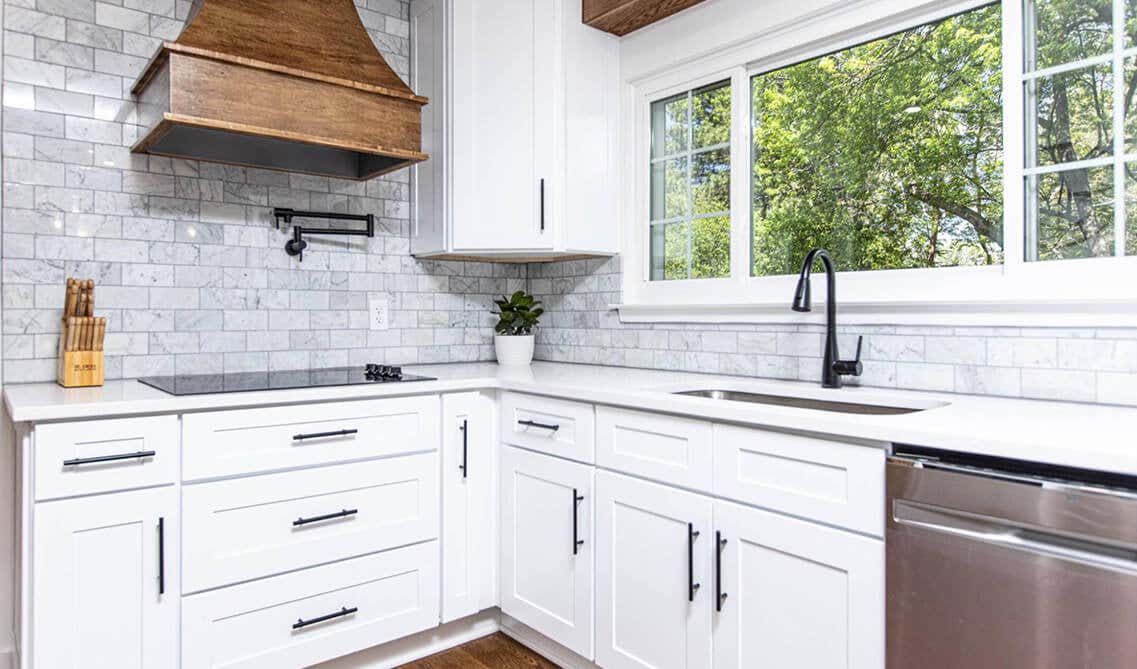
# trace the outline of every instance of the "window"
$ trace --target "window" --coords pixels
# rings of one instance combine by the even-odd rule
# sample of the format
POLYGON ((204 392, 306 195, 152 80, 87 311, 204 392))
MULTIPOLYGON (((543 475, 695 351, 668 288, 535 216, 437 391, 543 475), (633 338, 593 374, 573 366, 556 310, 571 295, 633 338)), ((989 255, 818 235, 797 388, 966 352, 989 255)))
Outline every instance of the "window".
POLYGON ((997 264, 1003 261, 1003 202, 1000 7, 989 6, 752 78, 752 274, 756 276, 796 273, 805 254, 817 245, 829 249, 841 270, 852 271, 997 264))
POLYGON ((730 179, 731 91, 730 82, 721 82, 652 103, 651 111, 651 180, 650 235, 651 275, 653 280, 726 277, 730 275, 730 179))
POLYGON ((1025 257, 1029 261, 1111 256, 1137 255, 1137 107, 1134 100, 1137 72, 1137 0, 1025 0, 1024 76, 1027 219, 1025 227, 1025 257))
POLYGON ((677 39, 675 30, 650 33, 621 45, 621 74, 629 95, 621 98, 627 145, 640 147, 642 158, 620 166, 633 195, 626 212, 637 224, 627 226, 620 318, 648 322, 784 322, 801 261, 811 247, 827 247, 841 272, 842 312, 867 324, 913 323, 975 325, 1137 325, 1137 96, 1137 0, 937 0, 867 0, 857 3, 829 2, 823 12, 788 3, 771 8, 759 3, 711 4, 699 17, 697 39, 677 39))

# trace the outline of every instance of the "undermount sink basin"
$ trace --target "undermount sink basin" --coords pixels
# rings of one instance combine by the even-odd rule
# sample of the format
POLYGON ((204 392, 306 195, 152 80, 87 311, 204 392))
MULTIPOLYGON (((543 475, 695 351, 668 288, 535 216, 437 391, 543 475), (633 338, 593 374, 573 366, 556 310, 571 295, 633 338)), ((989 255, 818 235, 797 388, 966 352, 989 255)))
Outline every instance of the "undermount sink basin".
POLYGON ((766 394, 730 390, 708 389, 698 389, 675 392, 674 394, 712 399, 800 408, 841 413, 869 415, 898 415, 919 412, 931 407, 917 408, 893 406, 841 401, 822 400, 802 397, 766 394))

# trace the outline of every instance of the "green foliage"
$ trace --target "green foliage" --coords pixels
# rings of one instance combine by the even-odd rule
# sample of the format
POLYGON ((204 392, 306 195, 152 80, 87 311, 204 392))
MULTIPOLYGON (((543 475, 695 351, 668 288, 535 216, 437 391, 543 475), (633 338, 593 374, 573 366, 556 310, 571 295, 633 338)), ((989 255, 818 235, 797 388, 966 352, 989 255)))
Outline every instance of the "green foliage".
POLYGON ((653 277, 657 279, 707 278, 730 276, 730 148, 712 148, 730 142, 731 90, 729 82, 719 82, 685 94, 655 103, 653 107, 653 122, 656 132, 653 156, 680 156, 653 164, 653 221, 688 217, 695 220, 652 226, 653 277))
POLYGON ((1002 262, 1002 134, 1000 9, 997 4, 752 79, 754 139, 753 190, 753 274, 793 274, 810 247, 828 247, 842 271, 991 264, 1002 262))
MULTIPOLYGON (((1124 88, 1120 93, 1126 107, 1124 127, 1114 127, 1115 84, 1111 61, 1029 80, 1027 97, 1038 100, 1034 108, 1026 110, 1035 128, 1027 137, 1035 165, 1045 166, 1112 157, 1116 132, 1125 132, 1126 152, 1137 151, 1137 116, 1134 112, 1134 95, 1137 90, 1137 68, 1127 59, 1122 78, 1124 88)), ((1124 187, 1130 200, 1137 195, 1137 174, 1126 164, 1126 184, 1114 184, 1113 166, 1085 167, 1043 174, 1028 180, 1028 190, 1035 192, 1036 249, 1038 259, 1045 260, 1114 255, 1115 228, 1114 189, 1124 187)), ((1113 37, 1113 3, 1109 0, 1035 0, 1027 5, 1028 16, 1038 27, 1034 48, 1027 52, 1027 69, 1042 69, 1108 54, 1115 48, 1113 37)), ((1129 0, 1124 28, 1126 46, 1132 46, 1137 33, 1135 3, 1129 0)))
POLYGON ((494 304, 499 308, 494 314, 499 316, 499 320, 495 327, 495 332, 500 335, 515 336, 531 334, 533 328, 537 326, 544 309, 538 306, 542 303, 523 291, 517 291, 510 296, 494 300, 494 304))

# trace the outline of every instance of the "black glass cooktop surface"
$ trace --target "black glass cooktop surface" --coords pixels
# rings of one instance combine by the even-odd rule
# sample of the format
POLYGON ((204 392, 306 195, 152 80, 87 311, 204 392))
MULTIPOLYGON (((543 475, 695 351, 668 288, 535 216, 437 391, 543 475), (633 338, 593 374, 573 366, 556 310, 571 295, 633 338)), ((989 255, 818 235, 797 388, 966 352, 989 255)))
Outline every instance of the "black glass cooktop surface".
POLYGON ((137 379, 142 383, 177 396, 205 394, 355 385, 400 383, 435 380, 431 377, 403 374, 399 367, 381 365, 369 365, 365 367, 348 367, 302 370, 289 370, 266 372, 250 372, 219 374, 197 374, 151 377, 137 379))

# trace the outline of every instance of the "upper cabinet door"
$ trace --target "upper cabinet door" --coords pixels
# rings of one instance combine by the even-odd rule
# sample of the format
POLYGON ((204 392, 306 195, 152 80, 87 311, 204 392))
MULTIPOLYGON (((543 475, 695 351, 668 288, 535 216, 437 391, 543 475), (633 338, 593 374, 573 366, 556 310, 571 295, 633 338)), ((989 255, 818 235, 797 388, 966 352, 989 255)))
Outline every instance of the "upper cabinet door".
POLYGON ((593 652, 593 544, 592 536, 593 467, 506 446, 501 451, 501 608, 503 612, 580 655, 591 659, 593 652))
POLYGON ((714 514, 720 553, 713 597, 721 597, 720 611, 715 614, 714 641, 714 669, 748 669, 754 667, 815 667, 829 669, 881 669, 884 665, 884 545, 881 541, 781 515, 724 502, 715 502, 714 514))
POLYGON ((177 666, 179 589, 178 496, 175 488, 170 487, 36 504, 33 550, 35 606, 33 616, 33 665, 38 669, 73 669, 88 668, 145 669, 177 666))
POLYGON ((497 470, 493 433, 495 426, 493 401, 478 392, 443 395, 442 483, 442 622, 449 622, 497 605, 497 517, 496 492, 497 470))
POLYGON ((608 669, 703 669, 711 666, 712 650, 711 613, 713 609, 710 558, 714 538, 711 525, 712 505, 710 498, 600 470, 597 474, 597 663, 608 669))
POLYGON ((558 39, 556 27, 558 0, 455 0, 452 9, 453 50, 451 58, 453 133, 452 170, 453 212, 453 246, 456 251, 548 249, 552 247, 551 220, 554 204, 554 148, 558 39))

